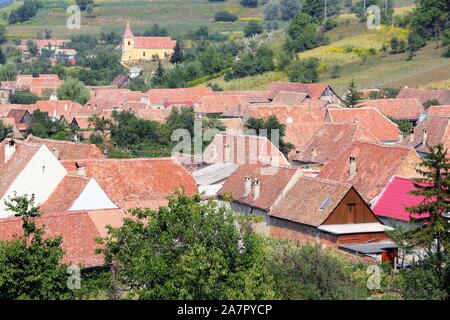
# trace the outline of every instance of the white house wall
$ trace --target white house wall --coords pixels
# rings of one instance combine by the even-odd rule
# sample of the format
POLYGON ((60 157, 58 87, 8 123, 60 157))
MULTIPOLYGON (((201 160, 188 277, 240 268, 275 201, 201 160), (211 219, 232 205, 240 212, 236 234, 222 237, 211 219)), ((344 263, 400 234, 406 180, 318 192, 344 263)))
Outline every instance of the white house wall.
POLYGON ((6 211, 6 207, 4 201, 13 196, 15 191, 19 195, 27 194, 28 195, 35 194, 35 204, 43 204, 53 192, 61 181, 67 174, 67 172, 63 165, 58 161, 50 150, 43 144, 24 168, 18 175, 9 188, 0 200, 0 218, 11 216, 11 212, 6 211))
POLYGON ((90 179, 90 180, 84 189, 79 196, 75 201, 69 211, 88 210, 113 209, 118 208, 110 199, 104 191, 98 184, 95 179, 90 179))

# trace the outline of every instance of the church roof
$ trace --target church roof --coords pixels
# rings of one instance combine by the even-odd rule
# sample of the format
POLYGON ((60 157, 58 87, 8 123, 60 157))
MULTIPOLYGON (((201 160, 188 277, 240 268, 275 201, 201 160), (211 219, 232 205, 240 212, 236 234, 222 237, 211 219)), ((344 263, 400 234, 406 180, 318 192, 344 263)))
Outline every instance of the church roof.
POLYGON ((130 21, 127 21, 126 24, 125 30, 123 36, 125 38, 129 38, 133 37, 133 34, 131 30, 130 21))

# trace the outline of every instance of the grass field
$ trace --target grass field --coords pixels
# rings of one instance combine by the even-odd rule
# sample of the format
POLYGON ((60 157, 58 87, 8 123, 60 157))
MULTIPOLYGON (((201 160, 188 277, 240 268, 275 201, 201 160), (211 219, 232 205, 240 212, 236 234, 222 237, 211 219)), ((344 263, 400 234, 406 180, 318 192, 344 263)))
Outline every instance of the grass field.
MULTIPOLYGON (((244 8, 239 5, 239 0, 229 0, 225 2, 209 2, 205 0, 136 0, 132 1, 106 0, 97 0, 93 18, 89 18, 82 14, 80 30, 67 30, 66 25, 66 13, 64 9, 41 10, 35 18, 28 22, 7 27, 9 34, 22 37, 34 37, 39 30, 46 28, 51 29, 55 37, 69 37, 74 34, 98 34, 102 31, 115 31, 121 33, 124 27, 125 21, 129 19, 132 23, 133 30, 142 32, 151 27, 154 22, 174 33, 193 30, 203 25, 208 26, 212 31, 241 32, 250 18, 262 18, 263 14, 262 7, 251 9, 244 8), (214 23, 214 15, 220 10, 227 10, 238 15, 239 21, 232 23, 214 23)), ((10 10, 8 7, 2 10, 10 10)))

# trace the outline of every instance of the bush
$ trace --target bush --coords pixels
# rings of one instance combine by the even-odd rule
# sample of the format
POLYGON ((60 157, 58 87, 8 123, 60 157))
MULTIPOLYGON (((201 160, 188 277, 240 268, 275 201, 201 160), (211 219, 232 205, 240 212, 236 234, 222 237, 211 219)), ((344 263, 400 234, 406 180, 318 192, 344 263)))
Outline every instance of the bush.
POLYGON ((293 82, 310 83, 318 82, 319 80, 318 67, 319 69, 319 59, 310 57, 312 58, 294 60, 287 68, 287 73, 289 80, 293 82))
POLYGON ((256 8, 258 4, 258 0, 240 0, 240 4, 244 7, 252 8, 256 8))
POLYGON ((263 33, 263 26, 257 21, 251 20, 244 29, 244 33, 245 37, 251 37, 255 35, 263 33))
POLYGON ((333 29, 339 25, 338 21, 334 19, 327 19, 324 24, 323 27, 325 31, 329 31, 333 29))
POLYGON ((233 22, 237 20, 238 20, 238 16, 227 11, 221 11, 215 14, 215 21, 220 22, 233 22))

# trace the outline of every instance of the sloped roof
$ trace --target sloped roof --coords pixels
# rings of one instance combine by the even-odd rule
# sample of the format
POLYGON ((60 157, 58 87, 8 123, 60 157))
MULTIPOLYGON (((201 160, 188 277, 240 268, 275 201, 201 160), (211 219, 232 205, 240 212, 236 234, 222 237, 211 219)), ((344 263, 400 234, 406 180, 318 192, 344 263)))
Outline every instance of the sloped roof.
POLYGON ((177 188, 184 187, 187 194, 191 195, 197 192, 196 184, 193 178, 186 172, 182 166, 176 163, 171 158, 156 158, 152 159, 105 159, 99 160, 85 159, 74 161, 62 161, 62 163, 70 173, 76 174, 76 162, 80 166, 85 166, 85 176, 94 178, 112 201, 123 209, 129 209, 137 207, 146 207, 155 209, 168 203, 166 197, 175 192, 177 188))
POLYGON ((349 147, 323 166, 317 177, 334 180, 346 183, 351 183, 362 196, 366 202, 369 202, 379 194, 392 176, 397 173, 408 157, 408 166, 413 167, 418 164, 420 160, 415 150, 412 148, 396 146, 389 146, 366 142, 353 142, 349 147), (350 165, 349 161, 350 157, 356 157, 356 166, 357 170, 353 177, 349 176, 350 169, 350 165))
POLYGON ((176 45, 176 41, 171 39, 170 37, 134 37, 134 48, 145 49, 174 49, 176 45))
POLYGON ((277 94, 273 99, 273 103, 279 103, 289 105, 297 105, 302 103, 305 99, 309 98, 308 94, 306 93, 291 92, 281 91, 277 93, 277 94))
POLYGON ((289 158, 295 157, 296 153, 304 149, 305 147, 317 133, 323 125, 323 122, 307 122, 305 123, 296 123, 287 125, 286 128, 284 140, 289 143, 293 144, 294 147, 289 155, 289 158))
POLYGON ((398 141, 400 132, 399 127, 376 109, 363 107, 365 108, 356 108, 328 109, 327 112, 326 121, 333 123, 338 122, 343 123, 341 122, 359 123, 378 140, 382 142, 389 141, 398 141))
POLYGON ((391 218, 398 220, 405 221, 410 221, 410 213, 405 209, 419 204, 424 200, 424 196, 411 195, 409 192, 415 190, 414 183, 411 179, 408 179, 394 176, 387 185, 373 206, 373 210, 376 215, 391 218))
POLYGON ((197 87, 195 88, 186 88, 164 89, 149 89, 146 94, 149 98, 151 103, 154 104, 163 105, 167 101, 175 102, 180 101, 191 101, 196 104, 201 102, 202 98, 205 96, 212 95, 213 93, 212 89, 208 87, 197 87))
POLYGON ((350 184, 316 178, 306 177, 303 176, 298 179, 292 187, 282 198, 269 213, 269 215, 279 218, 316 227, 322 224, 329 216, 352 187, 350 184))
POLYGON ((27 138, 25 142, 38 145, 46 145, 50 151, 52 151, 59 160, 87 159, 104 159, 105 157, 101 150, 94 144, 87 144, 67 141, 47 139, 36 137, 30 134, 27 138))
POLYGON ((23 118, 28 112, 27 110, 23 109, 12 109, 8 112, 7 117, 8 118, 13 118, 16 124, 19 124, 23 118))
POLYGON ((375 108, 387 117, 399 120, 415 120, 419 118, 420 114, 424 112, 424 108, 418 99, 378 99, 374 100, 366 100, 359 103, 358 106, 361 107, 375 108))
POLYGON ((290 124, 309 122, 320 122, 324 120, 325 114, 319 110, 314 109, 304 105, 300 106, 289 106, 277 104, 272 104, 266 106, 258 105, 260 106, 251 105, 247 108, 249 117, 258 118, 267 118, 271 116, 276 116, 281 123, 289 125, 290 124))
POLYGON ((215 136, 213 140, 208 146, 203 153, 203 162, 211 164, 221 162, 230 162, 240 164, 261 162, 282 165, 289 165, 289 163, 285 157, 279 149, 273 145, 271 141, 264 137, 253 135, 249 135, 226 133, 220 133, 215 136))
POLYGON ((136 116, 143 119, 148 120, 155 121, 159 123, 164 123, 168 116, 170 115, 171 111, 170 109, 139 109, 135 111, 136 116))
POLYGON ((225 95, 241 95, 245 96, 249 103, 268 103, 269 101, 269 91, 214 91, 213 94, 218 96, 225 95))
POLYGON ((427 115, 425 119, 419 122, 418 124, 414 129, 414 133, 412 145, 417 148, 421 152, 429 152, 429 147, 432 147, 438 144, 442 143, 446 149, 450 149, 450 117, 441 116, 427 115), (424 131, 426 130, 427 134, 426 145, 423 145, 424 131))
POLYGON ((411 88, 402 88, 396 98, 403 99, 418 99, 422 104, 427 101, 435 99, 441 103, 446 105, 450 103, 450 90, 430 90, 411 88))
POLYGON ((239 166, 226 181, 218 193, 219 196, 223 196, 227 193, 231 193, 233 200, 240 203, 267 211, 274 205, 280 194, 297 171, 297 168, 273 167, 259 163, 255 164, 244 164, 239 166), (251 177, 252 181, 257 178, 260 182, 260 195, 258 199, 253 200, 252 192, 245 196, 244 183, 246 176, 251 177))
POLYGON ((6 125, 12 127, 13 133, 12 137, 15 139, 23 139, 23 136, 18 127, 15 121, 15 119, 11 118, 0 118, 0 122, 4 122, 2 123, 6 125))
POLYGON ((89 183, 90 179, 85 177, 71 176, 66 176, 58 185, 57 187, 46 201, 39 207, 42 212, 53 212, 68 211, 84 189, 88 183, 89 183))
MULTIPOLYGON (((320 128, 305 147, 291 159, 307 163, 318 163, 323 164, 333 159, 352 144, 353 141, 366 138, 359 134, 362 130, 357 130, 360 128, 360 124, 345 123, 323 123, 320 128)), ((376 139, 368 137, 366 141, 378 142, 376 139)))
POLYGON ((450 117, 450 105, 442 105, 440 106, 432 106, 427 109, 426 112, 429 115, 441 116, 445 116, 450 117))
POLYGON ((291 92, 306 93, 312 99, 320 99, 325 90, 330 86, 324 83, 317 83, 311 84, 288 82, 274 82, 269 85, 268 90, 270 92, 269 99, 273 100, 280 91, 291 92))
POLYGON ((241 110, 249 104, 246 96, 242 95, 212 95, 210 96, 204 96, 202 99, 201 104, 195 111, 198 113, 220 113, 220 114, 233 112, 237 112, 239 116, 241 110))

